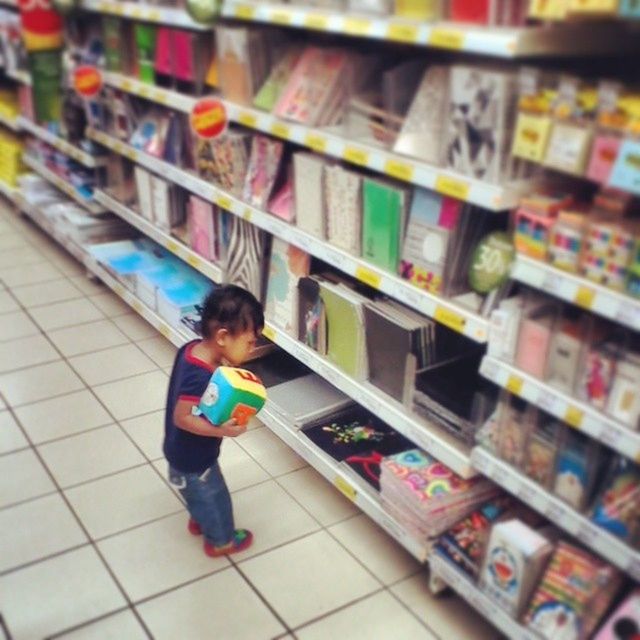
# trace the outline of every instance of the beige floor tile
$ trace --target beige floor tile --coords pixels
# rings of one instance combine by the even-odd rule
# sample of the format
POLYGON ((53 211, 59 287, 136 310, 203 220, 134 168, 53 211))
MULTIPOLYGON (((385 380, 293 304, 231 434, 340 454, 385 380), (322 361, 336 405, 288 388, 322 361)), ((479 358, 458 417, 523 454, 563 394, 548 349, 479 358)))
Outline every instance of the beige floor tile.
POLYGON ((98 546, 121 584, 131 599, 135 602, 173 588, 190 581, 230 566, 228 558, 210 558, 203 552, 203 538, 190 535, 186 528, 188 516, 185 511, 102 541, 98 546))
POLYGON ((329 532, 336 537, 342 545, 364 564, 378 579, 387 585, 392 584, 421 571, 421 565, 393 539, 365 515, 363 514, 330 527, 329 532))
POLYGON ((0 252, 0 269, 7 269, 39 263, 47 262, 46 258, 40 252, 33 248, 25 249, 19 248, 18 248, 0 252))
POLYGON ((86 389, 69 394, 20 407, 15 410, 16 414, 32 441, 37 444, 50 440, 79 433, 93 428, 109 424, 113 420, 104 408, 91 392, 86 389))
POLYGON ((60 359, 60 355, 51 344, 43 335, 38 334, 5 342, 0 342, 0 373, 5 373, 13 370, 26 368, 35 365, 54 361, 60 359))
POLYGON ((3 603, 3 614, 14 640, 31 640, 40 639, 122 607, 126 602, 93 548, 87 546, 9 574, 0 578, 0 599, 3 603))
POLYGON ((449 594, 438 596, 433 596, 428 587, 428 578, 427 573, 409 578, 392 587, 392 591, 440 638, 444 639, 453 638, 472 638, 476 640, 498 640, 500 634, 481 616, 468 604, 455 594, 449 594))
POLYGON ((13 312, 21 310, 18 304, 8 291, 0 290, 0 314, 4 314, 13 312))
POLYGON ((96 279, 91 279, 84 275, 79 276, 70 276, 69 279, 72 283, 75 286, 88 296, 97 295, 109 291, 108 287, 96 279))
POLYGON ((83 297, 85 295, 67 279, 63 278, 48 282, 28 285, 20 287, 16 287, 12 289, 14 295, 25 308, 36 307, 83 297))
POLYGON ((330 536, 324 530, 254 558, 241 562, 240 567, 255 587, 266 596, 272 605, 290 627, 294 628, 379 589, 379 583, 330 536))
POLYGON ((311 467, 307 467, 279 477, 277 482, 302 505, 324 526, 329 526, 360 513, 359 509, 326 480, 321 474, 311 467))
POLYGON ((117 425, 111 425, 38 446, 38 450, 48 468, 60 486, 65 487, 77 484, 145 463, 145 459, 135 446, 117 425))
POLYGON ((147 636, 143 628, 133 613, 129 610, 125 610, 81 627, 75 630, 56 637, 59 640, 147 640, 147 636))
POLYGON ((98 538, 123 531, 123 530, 182 510, 183 506, 176 496, 149 465, 133 469, 66 490, 66 494, 74 509, 93 538, 98 538))
POLYGON ((108 291, 95 295, 91 296, 91 302, 103 312, 105 316, 112 318, 132 313, 131 312, 131 307, 124 302, 120 297, 110 291, 108 291))
POLYGON ((103 318, 103 313, 86 298, 79 298, 31 309, 31 315, 39 326, 46 331, 50 331, 64 327, 77 325, 98 320, 103 318))
POLYGON ((439 640, 390 594, 381 591, 357 603, 340 610, 310 625, 296 630, 296 634, 299 640, 325 640, 329 638, 347 638, 351 640, 391 639, 439 640))
POLYGON ((88 385, 92 386, 123 379, 151 371, 157 370, 157 365, 139 349, 134 344, 126 344, 69 358, 69 363, 88 385))
POLYGON ((236 442, 264 468, 267 472, 276 477, 307 466, 305 461, 266 427, 250 431, 237 438, 236 442))
POLYGON ((0 555, 0 572, 22 565, 88 542, 86 537, 73 515, 60 495, 56 493, 5 509, 0 510, 0 547, 3 551, 0 555))
POLYGON ((254 534, 255 538, 252 547, 241 555, 243 560, 318 530, 320 525, 301 507, 274 481, 269 481, 243 490, 233 494, 232 498, 236 528, 249 528, 254 534))
POLYGON ((16 371, 0 375, 0 390, 11 405, 16 406, 34 402, 80 389, 84 386, 81 380, 65 362, 58 361, 53 363, 38 365, 25 370, 16 371))
POLYGON ((23 237, 18 233, 12 232, 7 233, 0 234, 0 251, 5 251, 14 249, 29 248, 29 245, 23 237))
POLYGON ((271 479, 268 473, 235 442, 231 439, 225 439, 221 449, 220 464, 230 491, 234 492, 271 479))
POLYGON ((49 332, 48 336, 65 357, 69 357, 101 350, 107 348, 129 343, 129 339, 110 321, 106 319, 49 332))
POLYGON ((78 276, 82 275, 86 272, 86 268, 77 260, 65 251, 59 255, 54 255, 50 256, 51 262, 63 273, 67 276, 78 276))
POLYGON ((177 348, 163 336, 156 336, 156 337, 136 342, 137 346, 145 352, 158 366, 163 368, 172 367, 177 352, 177 348))
POLYGON ((13 266, 0 269, 0 279, 9 287, 16 287, 59 279, 62 275, 60 271, 49 262, 40 262, 32 264, 27 264, 19 266, 13 266))
POLYGON ((0 315, 0 342, 8 341, 23 337, 39 334, 39 329, 31 320, 27 314, 19 310, 0 315))
POLYGON ((157 411, 126 420, 121 421, 121 426, 140 448, 145 456, 150 460, 155 460, 163 458, 162 446, 164 434, 164 411, 157 411))
POLYGON ((3 454, 27 447, 29 444, 22 431, 9 411, 3 410, 0 413, 0 454, 3 454))
POLYGON ((113 321, 119 329, 133 341, 136 342, 148 338, 154 337, 158 335, 158 333, 148 322, 141 318, 138 314, 132 313, 132 314, 120 316, 113 318, 113 321))
POLYGON ((221 638, 232 640, 268 640, 285 631, 278 621, 246 583, 234 568, 229 568, 138 606, 139 611, 156 640, 173 640, 177 638, 187 638, 184 630, 189 629, 189 638, 195 640, 201 638, 221 638))
POLYGON ((154 411, 164 409, 168 385, 168 378, 163 372, 155 371, 130 378, 97 386, 93 389, 109 410, 119 421, 154 411))
POLYGON ((27 449, 8 454, 0 458, 2 470, 0 474, 0 508, 16 503, 43 495, 55 490, 55 486, 42 465, 32 450, 27 449))

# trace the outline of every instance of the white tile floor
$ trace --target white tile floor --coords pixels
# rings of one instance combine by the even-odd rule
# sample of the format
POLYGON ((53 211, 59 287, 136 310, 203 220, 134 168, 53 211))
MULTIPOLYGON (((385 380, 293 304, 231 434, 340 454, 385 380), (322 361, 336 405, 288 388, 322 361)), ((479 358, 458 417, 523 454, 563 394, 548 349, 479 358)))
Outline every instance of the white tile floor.
POLYGON ((255 545, 243 555, 213 560, 202 554, 201 541, 187 534, 183 505, 165 480, 161 448, 164 395, 174 348, 103 287, 86 279, 81 268, 36 228, 4 209, 0 213, 0 634, 18 640, 55 637, 76 640, 200 639, 255 640, 274 638, 327 639, 364 639, 489 640, 499 635, 456 596, 431 597, 424 569, 266 428, 258 424, 239 439, 225 443, 222 462, 233 497, 237 523, 255 531, 255 545))

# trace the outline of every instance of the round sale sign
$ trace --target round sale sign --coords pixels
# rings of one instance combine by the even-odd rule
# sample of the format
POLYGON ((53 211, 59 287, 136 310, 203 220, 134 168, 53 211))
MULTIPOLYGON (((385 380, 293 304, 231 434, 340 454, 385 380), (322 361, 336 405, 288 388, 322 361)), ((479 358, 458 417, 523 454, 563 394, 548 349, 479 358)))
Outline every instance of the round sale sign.
POLYGON ((192 130, 200 137, 204 139, 212 139, 218 137, 225 131, 227 124, 227 115, 225 106, 220 100, 213 98, 203 98, 196 103, 193 107, 190 116, 190 122, 192 130))
POLYGON ((485 294, 501 286, 509 277, 511 266, 515 256, 515 251, 511 237, 505 232, 493 232, 483 238, 476 247, 472 257, 469 273, 469 281, 472 288, 478 293, 485 294))
POLYGON ((73 79, 74 88, 77 94, 84 98, 92 98, 98 94, 102 87, 102 76, 100 72, 96 67, 85 65, 75 69, 73 79))

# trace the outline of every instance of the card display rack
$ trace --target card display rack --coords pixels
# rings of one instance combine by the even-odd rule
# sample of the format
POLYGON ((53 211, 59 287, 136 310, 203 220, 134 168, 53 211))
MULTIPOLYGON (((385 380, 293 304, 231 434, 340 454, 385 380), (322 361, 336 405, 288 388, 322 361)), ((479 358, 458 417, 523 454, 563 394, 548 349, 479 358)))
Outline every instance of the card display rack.
POLYGON ((630 547, 621 540, 596 525, 583 515, 508 464, 481 447, 475 447, 472 452, 472 460, 475 467, 483 474, 489 477, 497 484, 518 498, 525 504, 542 514, 557 526, 574 536, 585 545, 631 576, 636 580, 640 580, 640 553, 630 547))
MULTIPOLYGON (((523 193, 533 185, 530 180, 518 181, 505 185, 496 185, 468 177, 459 173, 431 165, 373 146, 353 141, 323 129, 294 124, 263 111, 222 100, 226 108, 227 116, 230 121, 308 148, 316 152, 343 160, 351 164, 365 168, 401 181, 417 185, 460 200, 494 211, 502 211, 515 207, 523 193)), ((159 89, 119 74, 105 73, 105 83, 131 93, 188 113, 197 100, 187 96, 177 97, 176 92, 159 89)))
POLYGON ((633 46, 633 33, 620 24, 567 23, 530 27, 486 27, 446 22, 426 22, 383 16, 353 15, 314 8, 294 7, 282 4, 265 2, 225 0, 222 15, 228 18, 339 34, 347 36, 437 48, 501 58, 541 57, 571 55, 591 55, 614 51, 633 46))
POLYGON ((573 304, 635 330, 640 332, 640 300, 590 281, 577 275, 563 271, 543 262, 526 256, 518 255, 512 268, 511 277, 518 281, 573 304))
POLYGON ((27 118, 20 116, 17 120, 18 127, 23 130, 31 134, 62 152, 78 162, 89 168, 95 168, 101 166, 105 163, 105 159, 93 155, 70 143, 27 118))
POLYGON ((247 204, 223 190, 193 174, 151 156, 96 130, 88 130, 88 136, 120 154, 230 212, 241 217, 271 234, 299 247, 330 265, 376 289, 400 301, 456 331, 480 343, 487 342, 488 323, 486 319, 466 309, 455 302, 421 290, 397 276, 376 268, 361 259, 348 254, 268 213, 247 204))
POLYGON ((23 159, 24 163, 57 188, 64 192, 87 210, 91 215, 100 215, 107 210, 95 201, 82 197, 78 192, 73 185, 56 174, 38 160, 29 156, 28 154, 24 154, 23 159))

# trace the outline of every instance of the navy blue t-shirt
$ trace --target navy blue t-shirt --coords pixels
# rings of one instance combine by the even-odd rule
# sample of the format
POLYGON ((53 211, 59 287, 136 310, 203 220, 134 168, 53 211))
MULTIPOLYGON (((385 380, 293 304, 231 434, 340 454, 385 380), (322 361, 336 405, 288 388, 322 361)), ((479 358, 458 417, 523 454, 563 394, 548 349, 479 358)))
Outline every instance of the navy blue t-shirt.
POLYGON ((193 347, 199 342, 195 340, 181 347, 178 352, 173 367, 169 384, 165 420, 165 434, 163 452, 172 468, 185 473, 194 473, 201 474, 218 459, 222 438, 201 436, 187 431, 176 426, 173 420, 173 413, 178 400, 184 400, 197 404, 206 389, 214 369, 207 363, 199 359, 192 354, 193 347))

